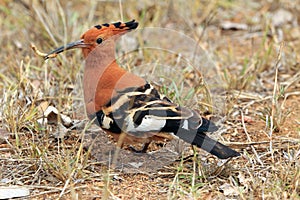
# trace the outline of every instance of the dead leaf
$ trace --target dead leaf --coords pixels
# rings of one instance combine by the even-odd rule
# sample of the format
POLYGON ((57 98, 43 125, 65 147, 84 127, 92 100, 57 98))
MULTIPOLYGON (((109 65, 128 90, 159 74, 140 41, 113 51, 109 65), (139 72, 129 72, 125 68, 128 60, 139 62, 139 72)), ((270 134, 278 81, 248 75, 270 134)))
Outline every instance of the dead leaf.
POLYGON ((290 12, 284 9, 280 9, 282 8, 279 9, 273 13, 272 18, 272 24, 276 27, 283 25, 292 21, 293 19, 293 14, 290 12))
POLYGON ((237 190, 231 185, 227 183, 224 184, 220 186, 220 190, 222 190, 225 196, 237 196, 239 194, 237 190))
POLYGON ((73 126, 73 122, 71 118, 63 114, 60 115, 63 125, 69 128, 69 127, 73 126))
POLYGON ((19 187, 15 186, 16 187, 0 187, 0 199, 8 199, 22 197, 29 196, 30 194, 30 192, 28 188, 23 187, 19 187))
POLYGON ((39 112, 40 112, 41 115, 44 115, 45 110, 49 107, 49 102, 45 101, 43 101, 37 106, 39 107, 37 107, 39 112))
POLYGON ((238 23, 227 21, 223 22, 222 21, 221 25, 220 25, 223 30, 248 30, 248 25, 243 23, 238 23))
POLYGON ((58 110, 53 106, 49 106, 49 103, 44 101, 44 102, 41 103, 38 108, 41 113, 42 113, 43 117, 37 120, 37 121, 40 125, 44 126, 47 124, 51 125, 52 124, 57 124, 58 122, 58 117, 60 117, 61 121, 64 126, 68 128, 72 126, 73 126, 73 122, 71 118, 66 115, 62 114, 60 114, 58 110))

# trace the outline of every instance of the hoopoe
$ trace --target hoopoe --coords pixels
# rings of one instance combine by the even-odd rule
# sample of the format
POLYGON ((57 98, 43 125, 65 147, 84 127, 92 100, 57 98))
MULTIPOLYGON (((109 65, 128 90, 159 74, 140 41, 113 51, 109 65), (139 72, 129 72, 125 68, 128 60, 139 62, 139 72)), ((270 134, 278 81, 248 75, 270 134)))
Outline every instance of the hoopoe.
POLYGON ((125 23, 119 22, 108 24, 97 25, 85 32, 78 41, 67 44, 52 51, 43 57, 46 59, 53 57, 62 52, 70 49, 81 48, 85 59, 85 66, 83 84, 84 94, 84 98, 87 114, 90 119, 96 118, 99 126, 105 131, 117 140, 121 133, 126 133, 124 143, 144 143, 144 147, 141 151, 145 153, 151 141, 166 138, 178 137, 189 143, 205 150, 221 159, 239 156, 240 153, 208 137, 204 132, 213 132, 218 129, 213 122, 200 116, 198 112, 176 104, 166 97, 160 94, 152 85, 142 78, 127 71, 119 66, 115 59, 115 41, 122 35, 138 27, 138 22, 133 20, 125 23))

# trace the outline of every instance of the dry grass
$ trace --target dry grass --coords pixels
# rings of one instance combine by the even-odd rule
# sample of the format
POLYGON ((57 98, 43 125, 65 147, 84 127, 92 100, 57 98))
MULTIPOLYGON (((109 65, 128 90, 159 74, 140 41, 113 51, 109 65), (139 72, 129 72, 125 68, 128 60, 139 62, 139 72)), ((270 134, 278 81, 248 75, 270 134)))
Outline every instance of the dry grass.
MULTIPOLYGON (((1 50, 0 59, 2 64, 0 76, 1 99, 0 118, 1 122, 0 137, 0 186, 21 185, 31 189, 31 199, 51 199, 55 198, 68 199, 196 199, 300 199, 300 109, 299 104, 300 72, 299 57, 300 49, 299 12, 299 1, 270 1, 263 3, 259 2, 229 1, 160 1, 153 3, 149 1, 71 1, 6 1, 0 1, 1 50), (82 67, 81 51, 70 51, 46 63, 35 55, 29 47, 32 42, 44 52, 67 42, 77 40, 84 31, 95 24, 122 20, 135 19, 140 22, 140 27, 166 27, 182 32, 202 47, 213 62, 201 59, 202 68, 198 70, 194 63, 189 62, 195 57, 195 49, 185 50, 184 40, 179 40, 161 35, 152 36, 150 41, 144 41, 145 31, 137 31, 135 44, 145 48, 148 44, 161 45, 171 45, 172 49, 183 50, 187 55, 155 50, 132 52, 120 60, 125 67, 155 82, 159 88, 177 102, 209 113, 215 119, 223 122, 223 134, 218 137, 222 142, 229 144, 243 153, 242 157, 231 160, 225 163, 198 150, 191 150, 176 162, 154 173, 125 174, 120 172, 114 172, 107 166, 97 162, 83 146, 82 142, 85 131, 90 129, 90 124, 85 121, 85 117, 81 87, 82 67), (61 123, 41 125, 36 122, 42 116, 41 105, 45 102, 55 106, 60 112, 83 124, 72 129, 65 130, 61 123), (225 30, 221 28, 224 20, 249 25, 246 30, 225 30), (218 90, 209 93, 202 79, 210 80, 216 75, 220 76, 218 90), (274 15, 280 7, 293 16, 282 24, 276 25, 278 18, 274 21, 274 15), (217 104, 211 105, 216 94, 225 96, 220 112, 217 104), (63 132, 63 138, 57 137, 63 132)), ((209 88, 215 85, 210 83, 209 88)))

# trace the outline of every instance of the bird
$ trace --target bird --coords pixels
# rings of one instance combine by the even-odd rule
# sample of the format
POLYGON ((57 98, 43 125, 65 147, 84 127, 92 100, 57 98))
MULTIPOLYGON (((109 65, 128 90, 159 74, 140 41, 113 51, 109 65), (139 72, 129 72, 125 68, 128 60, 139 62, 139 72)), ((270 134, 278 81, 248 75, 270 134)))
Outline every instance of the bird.
POLYGON ((60 53, 72 49, 81 48, 85 62, 83 82, 84 101, 87 115, 91 119, 96 119, 96 123, 107 133, 112 136, 117 142, 123 134, 124 136, 120 144, 121 148, 124 143, 133 144, 140 143, 144 145, 141 150, 132 149, 137 152, 146 153, 150 143, 157 140, 179 138, 208 152, 222 159, 240 156, 240 153, 221 143, 207 136, 206 132, 214 132, 219 129, 212 121, 201 116, 199 112, 177 104, 162 94, 150 83, 144 79, 122 68, 117 62, 115 57, 116 41, 123 35, 137 28, 139 23, 134 20, 126 22, 119 22, 99 24, 91 28, 81 35, 80 39, 55 49, 44 56, 45 60, 55 57, 60 53))

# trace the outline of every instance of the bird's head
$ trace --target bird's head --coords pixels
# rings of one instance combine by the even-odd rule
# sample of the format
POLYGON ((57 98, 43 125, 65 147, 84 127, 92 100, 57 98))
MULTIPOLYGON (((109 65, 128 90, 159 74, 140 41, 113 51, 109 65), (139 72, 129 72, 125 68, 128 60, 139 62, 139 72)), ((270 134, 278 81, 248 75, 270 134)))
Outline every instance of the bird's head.
POLYGON ((70 43, 64 46, 62 46, 54 50, 47 54, 44 58, 46 59, 50 58, 53 54, 58 54, 67 50, 77 48, 82 48, 84 56, 87 57, 89 53, 99 45, 103 43, 108 40, 114 40, 118 38, 119 36, 124 34, 129 31, 137 28, 138 24, 139 23, 134 20, 125 23, 119 22, 109 24, 105 23, 106 24, 97 25, 87 31, 82 35, 80 40, 73 42, 70 43))

